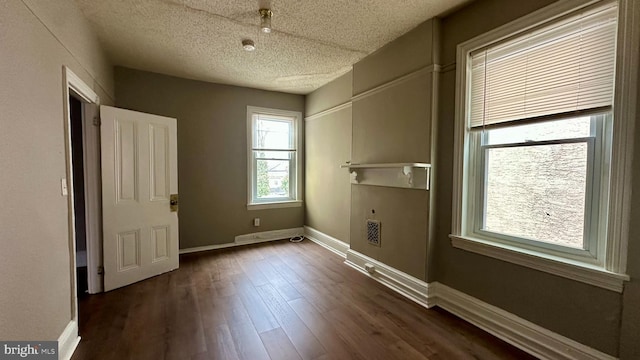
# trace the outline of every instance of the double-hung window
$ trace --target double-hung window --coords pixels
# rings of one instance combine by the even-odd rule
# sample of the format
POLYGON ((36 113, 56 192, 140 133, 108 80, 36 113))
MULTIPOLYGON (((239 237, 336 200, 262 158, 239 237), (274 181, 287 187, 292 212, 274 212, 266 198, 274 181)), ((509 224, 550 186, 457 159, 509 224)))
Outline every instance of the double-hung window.
POLYGON ((300 206, 298 187, 299 175, 299 124, 302 113, 289 111, 253 107, 249 106, 247 110, 248 126, 248 161, 249 184, 248 191, 248 209, 256 209, 273 207, 300 206))
MULTIPOLYGON (((606 259, 613 134, 613 112, 616 62, 616 39, 618 27, 618 4, 609 0, 568 12, 551 20, 543 21, 513 34, 492 39, 486 37, 459 46, 457 138, 458 161, 457 166, 458 190, 454 204, 454 227, 452 237, 454 246, 527 265, 553 272, 558 262, 607 272, 606 259), (538 258, 549 261, 550 266, 540 266, 538 258)), ((569 270, 563 275, 580 278, 575 271, 569 270)))

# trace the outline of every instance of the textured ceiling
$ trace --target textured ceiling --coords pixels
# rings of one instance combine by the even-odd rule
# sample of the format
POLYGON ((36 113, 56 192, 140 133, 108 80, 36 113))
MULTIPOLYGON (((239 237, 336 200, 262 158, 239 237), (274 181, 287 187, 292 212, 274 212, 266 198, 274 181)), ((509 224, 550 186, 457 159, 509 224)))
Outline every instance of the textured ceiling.
POLYGON ((192 79, 295 93, 306 94, 349 70, 352 64, 426 20, 461 4, 467 0, 256 0, 249 1, 227 0, 75 0, 94 27, 113 62, 117 65, 192 79), (259 7, 270 7, 273 13, 271 34, 259 33, 259 7), (257 48, 255 52, 245 52, 240 41, 247 38, 254 40, 257 48))

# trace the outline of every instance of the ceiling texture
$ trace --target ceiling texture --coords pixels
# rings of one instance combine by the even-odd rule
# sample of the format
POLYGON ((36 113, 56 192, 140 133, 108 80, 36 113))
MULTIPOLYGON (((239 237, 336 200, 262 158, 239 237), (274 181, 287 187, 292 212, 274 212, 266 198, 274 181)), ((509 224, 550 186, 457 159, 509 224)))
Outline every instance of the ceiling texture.
POLYGON ((270 0, 75 0, 96 31, 108 54, 115 65, 192 79, 300 94, 306 94, 350 70, 354 63, 428 19, 460 5, 467 0, 270 0), (273 11, 271 34, 259 32, 260 17, 258 11, 262 6, 273 11), (242 39, 253 39, 257 49, 252 52, 244 51, 241 44, 242 39))

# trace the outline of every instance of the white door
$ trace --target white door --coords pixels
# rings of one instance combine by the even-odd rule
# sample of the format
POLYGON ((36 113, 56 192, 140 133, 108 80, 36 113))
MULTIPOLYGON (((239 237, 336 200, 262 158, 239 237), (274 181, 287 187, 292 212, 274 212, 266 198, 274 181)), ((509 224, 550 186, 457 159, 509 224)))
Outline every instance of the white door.
POLYGON ((177 120, 175 119, 105 106, 101 106, 101 141, 104 273, 104 290, 109 291, 178 268, 178 216, 170 208, 171 194, 178 194, 177 173, 177 120))

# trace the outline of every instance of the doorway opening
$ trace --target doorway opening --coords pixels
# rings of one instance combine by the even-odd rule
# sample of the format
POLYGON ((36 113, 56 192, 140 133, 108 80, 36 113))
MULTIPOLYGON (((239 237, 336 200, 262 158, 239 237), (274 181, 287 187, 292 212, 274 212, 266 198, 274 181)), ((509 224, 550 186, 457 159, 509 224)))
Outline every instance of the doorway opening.
POLYGON ((103 288, 102 273, 102 208, 101 175, 100 134, 100 125, 98 117, 98 97, 83 95, 90 90, 69 86, 67 100, 67 120, 68 142, 67 149, 69 166, 67 170, 69 195, 70 229, 70 251, 74 261, 71 269, 74 279, 72 286, 74 297, 102 292, 103 288))
POLYGON ((69 96, 69 108, 71 144, 72 179, 73 185, 74 231, 75 235, 76 291, 78 298, 85 296, 88 292, 87 249, 87 228, 86 224, 87 218, 85 202, 86 201, 85 194, 84 164, 83 133, 83 102, 72 92, 69 96))
POLYGON ((59 341, 59 352, 66 358, 70 357, 80 340, 78 333, 78 296, 102 292, 102 279, 100 272, 102 265, 102 233, 101 190, 100 130, 98 116, 99 97, 87 84, 67 67, 62 68, 64 82, 63 95, 64 127, 66 166, 66 176, 61 179, 62 195, 67 197, 69 246, 70 304, 70 321, 59 341))

